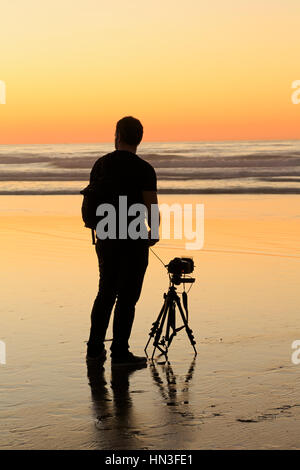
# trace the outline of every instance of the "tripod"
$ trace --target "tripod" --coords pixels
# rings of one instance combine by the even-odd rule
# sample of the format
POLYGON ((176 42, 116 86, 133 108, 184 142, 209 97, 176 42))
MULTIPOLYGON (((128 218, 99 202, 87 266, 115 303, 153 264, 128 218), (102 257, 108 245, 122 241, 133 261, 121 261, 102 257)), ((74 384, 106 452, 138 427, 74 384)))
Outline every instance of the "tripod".
POLYGON ((197 352, 195 346, 196 342, 195 342, 192 330, 188 327, 188 317, 187 294, 185 291, 182 295, 183 299, 184 311, 181 304, 180 298, 177 294, 175 284, 188 282, 192 283, 196 280, 192 278, 180 278, 179 283, 177 279, 171 278, 169 289, 167 293, 164 293, 164 302, 157 319, 153 324, 149 334, 149 339, 144 350, 147 355, 147 348, 152 338, 154 338, 153 344, 154 348, 152 355, 152 359, 153 359, 156 349, 159 349, 161 353, 167 357, 168 351, 174 337, 180 330, 185 329, 196 356, 197 352), (176 306, 178 307, 183 323, 184 324, 176 329, 176 306), (166 325, 165 334, 162 336, 165 323, 166 325))

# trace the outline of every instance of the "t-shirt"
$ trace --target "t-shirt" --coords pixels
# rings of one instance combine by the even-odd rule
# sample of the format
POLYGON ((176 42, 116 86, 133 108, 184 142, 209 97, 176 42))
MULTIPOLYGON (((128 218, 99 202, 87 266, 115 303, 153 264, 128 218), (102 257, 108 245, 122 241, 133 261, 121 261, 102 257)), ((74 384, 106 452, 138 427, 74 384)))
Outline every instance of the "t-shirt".
MULTIPOLYGON (((142 191, 157 191, 157 179, 155 171, 151 164, 147 162, 134 153, 123 150, 116 150, 98 159, 95 163, 91 171, 90 178, 90 184, 100 178, 105 178, 109 181, 113 181, 113 188, 117 196, 127 195, 127 205, 129 208, 132 204, 143 203, 142 191)), ((119 233, 119 214, 117 205, 115 204, 117 219, 117 233, 119 233)), ((126 216, 128 225, 135 217, 126 216)))
POLYGON ((115 151, 107 154, 97 160, 92 168, 90 176, 90 182, 99 177, 107 174, 109 178, 113 177, 121 183, 120 188, 121 190, 125 190, 129 193, 138 192, 140 193, 138 202, 142 201, 142 191, 157 191, 157 180, 155 171, 151 164, 147 162, 134 153, 123 150, 115 150, 115 151))

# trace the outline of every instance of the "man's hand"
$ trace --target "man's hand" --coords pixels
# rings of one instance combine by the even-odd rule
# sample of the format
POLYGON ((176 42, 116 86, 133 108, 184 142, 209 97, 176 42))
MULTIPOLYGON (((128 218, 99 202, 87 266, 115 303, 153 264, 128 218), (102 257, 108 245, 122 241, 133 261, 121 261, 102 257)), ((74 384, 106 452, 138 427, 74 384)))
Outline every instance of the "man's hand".
POLYGON ((158 229, 159 229, 160 217, 158 206, 157 194, 156 191, 143 191, 143 200, 148 212, 148 227, 149 225, 150 229, 148 232, 148 240, 149 246, 152 246, 156 244, 159 240, 158 229), (151 217, 152 213, 151 209, 152 209, 151 205, 154 205, 156 210, 154 220, 153 221, 151 217), (152 230, 155 235, 151 239, 151 234, 152 230))

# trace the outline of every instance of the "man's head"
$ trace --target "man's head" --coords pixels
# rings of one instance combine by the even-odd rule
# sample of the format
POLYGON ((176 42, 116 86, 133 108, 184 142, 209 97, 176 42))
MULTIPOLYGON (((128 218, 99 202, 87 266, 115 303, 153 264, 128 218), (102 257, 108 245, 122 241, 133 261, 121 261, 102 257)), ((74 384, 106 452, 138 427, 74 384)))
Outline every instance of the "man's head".
POLYGON ((142 139, 143 135, 143 126, 139 120, 131 116, 126 116, 118 121, 116 126, 115 139, 115 148, 118 150, 126 150, 131 151, 135 153, 137 147, 140 143, 142 139))

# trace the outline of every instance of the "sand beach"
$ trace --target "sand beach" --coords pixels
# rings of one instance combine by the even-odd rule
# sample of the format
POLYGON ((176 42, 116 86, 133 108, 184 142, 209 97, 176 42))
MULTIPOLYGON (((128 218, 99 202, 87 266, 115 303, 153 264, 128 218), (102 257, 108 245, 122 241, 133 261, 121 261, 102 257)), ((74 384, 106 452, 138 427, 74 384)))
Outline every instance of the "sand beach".
MULTIPOLYGON (((86 368, 85 353, 92 304, 97 288, 97 262, 88 230, 83 228, 80 213, 81 196, 13 196, 0 198, 1 228, 1 308, 0 339, 6 344, 6 365, 0 364, 1 389, 0 449, 299 449, 299 421, 300 415, 299 384, 299 366, 291 361, 293 340, 300 339, 299 314, 300 230, 300 195, 181 195, 179 201, 205 203, 205 242, 202 251, 187 252, 179 240, 161 241, 154 250, 166 263, 176 256, 194 256, 196 281, 189 294, 190 325, 194 332, 198 353, 196 359, 184 331, 175 337, 169 353, 169 364, 157 357, 146 369, 114 373, 108 358, 103 367, 86 368)), ((152 324, 159 312, 168 283, 168 277, 161 263, 151 254, 141 299, 137 307, 131 345, 134 353, 142 353, 152 324)), ((160 202, 171 202, 180 196, 160 195, 160 202)), ((106 338, 111 339, 111 328, 106 338)))

